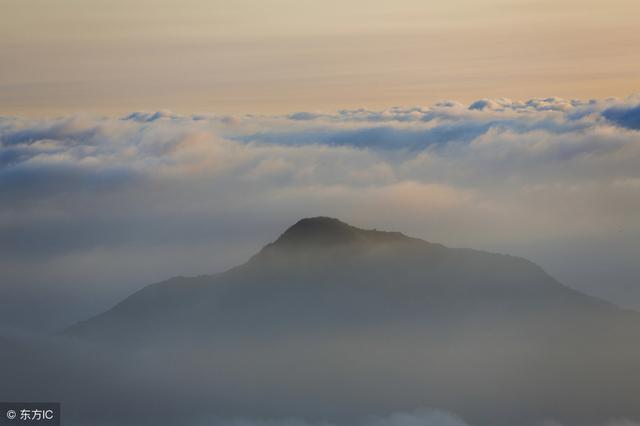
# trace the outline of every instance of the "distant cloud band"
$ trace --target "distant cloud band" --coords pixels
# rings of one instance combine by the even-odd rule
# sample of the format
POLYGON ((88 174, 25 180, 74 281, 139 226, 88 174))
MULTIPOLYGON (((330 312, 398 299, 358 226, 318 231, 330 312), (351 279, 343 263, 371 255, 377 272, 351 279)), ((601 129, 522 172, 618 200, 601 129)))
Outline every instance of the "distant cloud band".
MULTIPOLYGON (((100 264, 106 281, 118 270, 128 283, 183 273, 211 272, 238 262, 299 217, 323 215, 338 217, 355 224, 397 230, 454 245, 497 247, 518 243, 543 247, 554 241, 576 238, 631 238, 640 234, 640 99, 569 101, 555 98, 521 101, 484 99, 465 105, 449 100, 429 107, 391 108, 381 111, 361 109, 324 113, 300 112, 285 116, 225 116, 210 114, 183 116, 168 111, 136 112, 117 119, 79 115, 52 119, 0 117, 0 260, 8 288, 28 288, 30 282, 53 281, 75 286, 83 280, 81 272, 100 264), (150 278, 140 272, 151 268, 159 272, 150 278), (28 267, 37 261, 38 270, 28 267)), ((624 267, 633 275, 634 261, 624 267)))

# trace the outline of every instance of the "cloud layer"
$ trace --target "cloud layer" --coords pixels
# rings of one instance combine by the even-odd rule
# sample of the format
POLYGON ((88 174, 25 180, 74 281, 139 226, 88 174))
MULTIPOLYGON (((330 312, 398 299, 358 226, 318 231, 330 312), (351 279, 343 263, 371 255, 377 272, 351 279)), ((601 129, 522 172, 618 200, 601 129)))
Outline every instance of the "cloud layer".
MULTIPOLYGON (((394 413, 384 416, 370 416, 355 422, 357 426, 467 426, 469 425, 453 414, 437 410, 421 409, 410 412, 400 412, 394 413)), ((333 423, 327 422, 310 422, 305 420, 294 418, 272 419, 251 419, 234 418, 230 419, 209 419, 201 424, 202 426, 214 424, 220 426, 340 426, 333 423)), ((633 423, 629 426, 636 426, 633 423)))
POLYGON ((580 101, 552 98, 523 101, 481 99, 468 105, 447 101, 428 107, 344 110, 333 113, 298 112, 287 116, 183 116, 167 111, 133 113, 122 118, 73 116, 50 119, 0 118, 0 265, 5 273, 2 292, 7 305, 0 324, 21 327, 18 303, 63 292, 68 304, 44 308, 39 322, 61 324, 101 309, 143 284, 172 275, 214 272, 240 262, 302 216, 331 215, 360 226, 398 230, 444 244, 514 252, 534 258, 572 284, 614 299, 630 299, 640 307, 640 292, 631 286, 637 281, 640 227, 640 99, 580 101), (618 283, 605 288, 600 283, 605 276, 618 283), (74 305, 70 315, 61 313, 74 305))

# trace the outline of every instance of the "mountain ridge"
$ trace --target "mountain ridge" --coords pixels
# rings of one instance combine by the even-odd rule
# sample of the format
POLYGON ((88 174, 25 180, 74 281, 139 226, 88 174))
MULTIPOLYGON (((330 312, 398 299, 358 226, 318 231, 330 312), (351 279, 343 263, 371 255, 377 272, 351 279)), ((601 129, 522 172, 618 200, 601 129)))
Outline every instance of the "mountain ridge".
POLYGON ((372 240, 387 241, 391 241, 411 238, 399 232, 382 231, 375 229, 363 229, 355 227, 339 220, 340 219, 324 216, 317 216, 315 217, 303 218, 283 232, 273 245, 284 244, 308 243, 331 244, 342 244, 351 242, 372 240))
MULTIPOLYGON (((457 413, 469 424, 483 426, 540 425, 550 418, 566 426, 602 425, 614 418, 640 419, 639 393, 640 316, 564 286, 538 266, 522 258, 467 249, 454 249, 394 233, 359 229, 330 218, 307 218, 295 224, 245 263, 220 274, 187 278, 179 277, 147 286, 103 313, 68 329, 61 340, 82 348, 81 354, 51 369, 57 376, 62 368, 77 376, 69 393, 88 403, 84 389, 74 385, 101 370, 107 373, 94 389, 111 389, 118 406, 139 397, 137 383, 153 383, 141 389, 159 406, 171 406, 177 397, 187 395, 189 413, 195 407, 202 412, 256 413, 263 418, 313 414, 315 419, 352 418, 377 412, 394 412, 427 406, 457 413), (112 373, 117 371, 123 379, 114 383, 112 373)), ((36 384, 43 376, 29 366, 19 377, 32 375, 36 384)))
POLYGON ((276 330, 288 328, 287 322, 308 323, 310 328, 336 325, 340 320, 350 325, 376 321, 434 323, 446 317, 501 316, 534 316, 543 311, 580 310, 614 310, 613 305, 562 285, 533 263, 523 258, 468 249, 454 249, 407 236, 401 233, 361 229, 332 218, 320 217, 301 219, 243 264, 219 274, 194 277, 177 277, 145 287, 104 313, 70 327, 66 334, 100 339, 100 334, 105 333, 115 339, 120 335, 161 336, 166 329, 189 334, 199 328, 209 333, 233 333, 235 328, 246 330, 254 326, 247 318, 253 318, 262 327, 276 330), (323 319, 323 312, 332 313, 323 319))

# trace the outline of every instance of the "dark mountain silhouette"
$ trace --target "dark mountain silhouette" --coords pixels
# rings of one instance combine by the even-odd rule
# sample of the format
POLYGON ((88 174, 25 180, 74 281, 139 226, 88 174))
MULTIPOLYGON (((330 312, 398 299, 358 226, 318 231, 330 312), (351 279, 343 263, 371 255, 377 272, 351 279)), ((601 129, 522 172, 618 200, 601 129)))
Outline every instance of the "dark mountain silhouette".
POLYGON ((232 333, 287 332, 302 328, 306 334, 312 330, 398 323, 428 327, 443 321, 459 323, 484 319, 500 320, 507 316, 510 321, 537 318, 545 324, 569 313, 614 315, 621 314, 614 306, 563 286, 536 265, 524 259, 466 249, 453 249, 406 236, 401 233, 359 229, 332 218, 319 217, 301 220, 287 230, 274 242, 265 247, 245 264, 222 274, 189 278, 180 277, 146 287, 104 314, 68 329, 68 334, 93 339, 162 339, 169 334, 183 336, 201 333, 212 336, 232 333))
POLYGON ((69 328, 56 342, 6 344, 13 350, 0 352, 0 364, 13 367, 0 372, 1 398, 62 401, 67 418, 79 425, 228 425, 219 418, 304 418, 316 424, 354 425, 367 416, 427 407, 454 412, 473 426, 541 425, 544 420, 579 426, 604 425, 615 419, 640 420, 640 320, 636 314, 563 286, 536 265, 521 258, 466 249, 454 249, 391 232, 358 229, 332 218, 302 219, 242 265, 220 274, 190 278, 180 277, 146 287, 103 314, 69 328))

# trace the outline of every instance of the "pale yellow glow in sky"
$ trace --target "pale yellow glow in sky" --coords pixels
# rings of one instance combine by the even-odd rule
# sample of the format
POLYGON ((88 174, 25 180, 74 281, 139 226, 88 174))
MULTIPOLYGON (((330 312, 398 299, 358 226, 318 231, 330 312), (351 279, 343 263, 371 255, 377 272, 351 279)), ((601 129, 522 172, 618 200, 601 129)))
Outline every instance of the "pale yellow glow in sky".
POLYGON ((394 105, 430 104, 441 99, 456 99, 465 102, 484 97, 522 98, 556 96, 571 98, 623 96, 640 91, 640 32, 637 20, 640 15, 639 0, 445 0, 174 0, 2 0, 0 14, 0 115, 53 115, 80 112, 119 114, 134 110, 171 109, 180 112, 269 113, 361 107, 382 108, 394 105))

